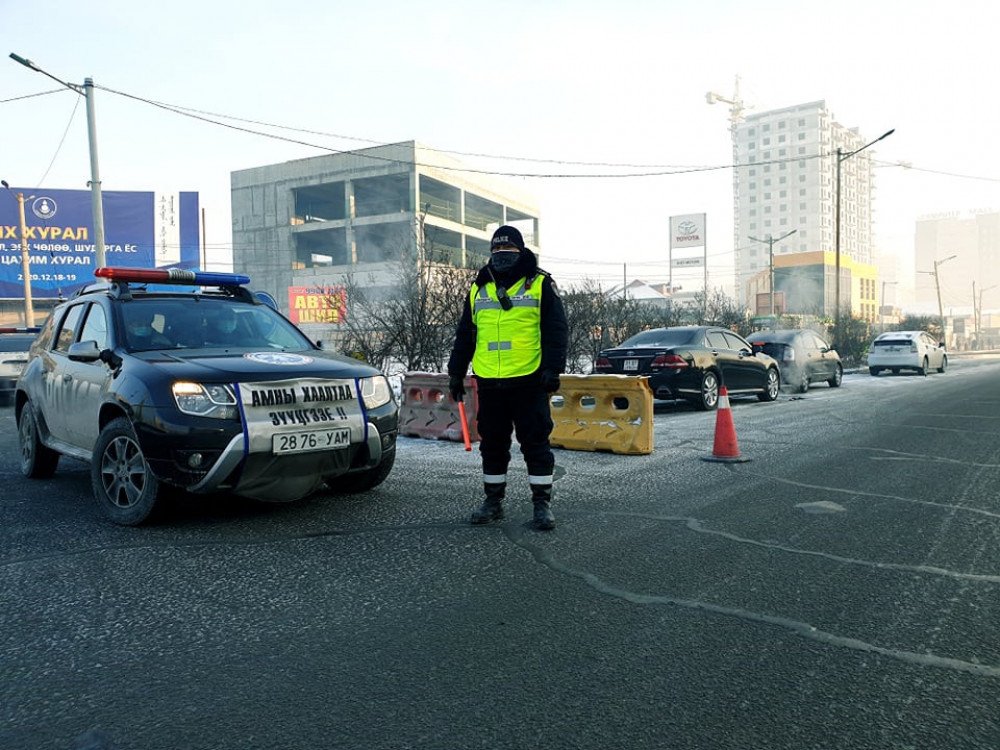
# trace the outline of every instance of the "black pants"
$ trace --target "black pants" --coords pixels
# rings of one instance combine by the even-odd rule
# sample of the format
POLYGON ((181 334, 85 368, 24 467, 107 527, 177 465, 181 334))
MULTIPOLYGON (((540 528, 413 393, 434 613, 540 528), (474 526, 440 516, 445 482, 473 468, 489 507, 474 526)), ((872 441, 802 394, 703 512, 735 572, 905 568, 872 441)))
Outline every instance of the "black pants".
POLYGON ((485 477, 505 475, 510 461, 511 434, 515 432, 531 478, 547 478, 550 485, 554 467, 554 457, 548 440, 553 427, 548 396, 537 384, 505 388, 479 388, 478 393, 479 404, 477 425, 481 440, 480 449, 485 477))

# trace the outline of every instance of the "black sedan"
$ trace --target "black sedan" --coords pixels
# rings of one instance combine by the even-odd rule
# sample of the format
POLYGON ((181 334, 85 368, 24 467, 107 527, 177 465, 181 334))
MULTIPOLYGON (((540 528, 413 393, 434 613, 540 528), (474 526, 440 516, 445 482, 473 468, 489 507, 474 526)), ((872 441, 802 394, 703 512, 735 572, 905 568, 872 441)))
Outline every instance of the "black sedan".
POLYGON ((725 386, 730 394, 756 394, 761 401, 775 401, 781 384, 778 364, 766 354, 754 353, 750 344, 739 335, 727 329, 708 326, 689 326, 651 329, 629 338, 616 348, 602 351, 595 364, 594 373, 647 376, 655 397, 662 400, 679 399, 689 400, 704 410, 716 409, 720 384, 725 386))
POLYGON ((62 456, 90 463, 91 482, 97 503, 110 520, 127 526, 142 523, 152 514, 165 484, 197 494, 226 490, 262 501, 290 501, 306 496, 325 484, 343 491, 364 491, 384 481, 394 464, 398 409, 385 376, 359 361, 322 351, 282 315, 261 303, 243 286, 249 279, 237 275, 162 270, 102 268, 95 272, 111 283, 91 286, 55 309, 33 345, 14 397, 23 473, 32 479, 50 477, 62 456), (144 282, 175 284, 160 293, 146 288, 144 282), (219 287, 196 292, 178 289, 177 284, 219 287))
POLYGON ((783 382, 801 392, 807 392, 811 383, 824 382, 835 388, 841 386, 843 375, 843 368, 840 356, 825 340, 812 331, 804 330, 780 330, 754 333, 750 338, 755 352, 762 352, 774 358, 779 364, 783 382))

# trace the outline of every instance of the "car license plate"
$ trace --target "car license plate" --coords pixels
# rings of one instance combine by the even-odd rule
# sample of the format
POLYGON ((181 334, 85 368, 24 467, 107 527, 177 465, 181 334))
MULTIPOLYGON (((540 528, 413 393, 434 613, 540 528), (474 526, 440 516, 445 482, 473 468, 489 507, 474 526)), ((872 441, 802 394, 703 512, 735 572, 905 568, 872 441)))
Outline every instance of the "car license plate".
POLYGON ((625 359, 623 365, 623 369, 626 371, 637 371, 639 364, 639 359, 625 359))
POLYGON ((273 435, 272 442, 272 453, 277 454, 303 453, 308 452, 339 449, 350 445, 350 428, 345 428, 338 429, 287 433, 273 435))

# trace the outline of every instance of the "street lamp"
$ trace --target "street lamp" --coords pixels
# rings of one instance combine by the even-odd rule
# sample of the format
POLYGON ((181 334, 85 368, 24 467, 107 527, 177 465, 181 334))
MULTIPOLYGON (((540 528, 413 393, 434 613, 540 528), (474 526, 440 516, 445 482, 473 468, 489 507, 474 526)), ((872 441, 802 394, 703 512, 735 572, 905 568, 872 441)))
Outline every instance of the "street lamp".
POLYGON ((756 242, 767 243, 769 248, 769 280, 770 316, 773 318, 775 314, 774 291, 774 278, 773 245, 783 240, 797 232, 797 229, 793 229, 778 238, 772 238, 770 235, 764 240, 756 238, 752 236, 748 236, 749 239, 756 242))
POLYGON ((840 305, 841 301, 840 284, 841 251, 840 247, 841 225, 841 163, 894 133, 894 129, 890 129, 879 137, 855 150, 845 153, 841 147, 836 148, 836 179, 835 234, 835 314, 834 328, 835 337, 840 338, 840 305))
POLYGON ((933 263, 934 267, 933 271, 918 271, 918 273, 931 274, 935 277, 936 292, 937 296, 939 311, 939 317, 941 329, 941 336, 945 339, 945 323, 943 313, 943 308, 941 294, 938 268, 945 263, 957 257, 958 255, 954 254, 941 260, 935 260, 933 263))
POLYGON ((105 249, 105 240, 101 186, 99 173, 94 103, 93 80, 86 77, 82 86, 64 81, 42 69, 33 62, 14 53, 10 53, 9 57, 25 67, 40 73, 54 80, 85 98, 86 103, 91 174, 92 209, 96 255, 96 267, 106 266, 105 249))
POLYGON ((32 200, 35 196, 25 196, 22 192, 14 193, 5 180, 0 180, 0 185, 13 195, 19 206, 20 237, 22 264, 22 274, 25 299, 24 303, 25 325, 32 328, 35 324, 30 278, 30 260, 27 237, 25 209, 24 205, 26 200, 32 200))

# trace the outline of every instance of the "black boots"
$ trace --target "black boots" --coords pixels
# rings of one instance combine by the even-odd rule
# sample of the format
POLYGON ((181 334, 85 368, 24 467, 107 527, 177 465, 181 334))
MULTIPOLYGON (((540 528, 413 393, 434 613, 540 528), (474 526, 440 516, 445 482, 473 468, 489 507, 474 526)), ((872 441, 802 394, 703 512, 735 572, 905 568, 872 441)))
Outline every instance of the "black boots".
POLYGON ((533 521, 535 527, 540 530, 547 531, 555 528, 555 518, 551 510, 550 506, 552 495, 552 485, 532 485, 532 500, 534 508, 533 521))
MULTIPOLYGON (((504 519, 502 504, 505 495, 506 483, 491 484, 485 483, 484 488, 486 496, 482 506, 473 512, 469 522, 474 525, 483 525, 504 519)), ((531 485, 534 510, 532 522, 536 529, 547 531, 555 528, 555 518, 550 507, 552 495, 552 485, 531 485)))
POLYGON ((486 496, 482 506, 473 513, 470 520, 472 525, 480 525, 504 519, 504 515, 502 507, 502 502, 504 498, 506 485, 505 483, 490 484, 491 483, 484 483, 484 488, 486 496))

